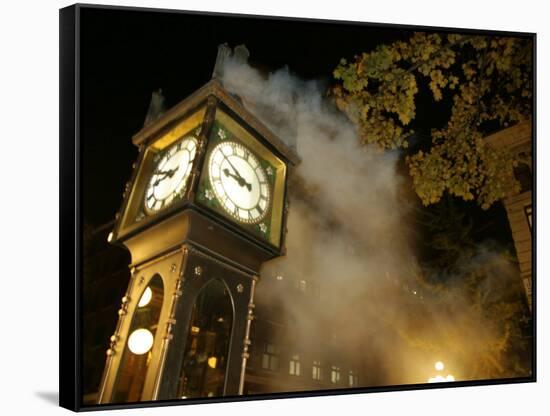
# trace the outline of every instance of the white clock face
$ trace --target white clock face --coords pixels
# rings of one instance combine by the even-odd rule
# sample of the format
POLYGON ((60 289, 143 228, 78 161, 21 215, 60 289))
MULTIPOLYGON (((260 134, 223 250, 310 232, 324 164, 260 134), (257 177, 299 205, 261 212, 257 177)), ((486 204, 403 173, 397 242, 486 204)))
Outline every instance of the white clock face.
POLYGON ((187 181, 197 149, 197 140, 193 137, 187 137, 173 145, 164 151, 154 169, 146 190, 144 204, 146 212, 150 214, 154 213, 170 205, 176 198, 182 194, 185 189, 187 181))
POLYGON ((256 157, 244 146, 235 142, 227 141, 219 144, 212 150, 209 161, 209 175, 211 186, 217 199, 225 211, 240 222, 253 224, 260 222, 265 216, 270 205, 271 194, 265 171, 256 157))

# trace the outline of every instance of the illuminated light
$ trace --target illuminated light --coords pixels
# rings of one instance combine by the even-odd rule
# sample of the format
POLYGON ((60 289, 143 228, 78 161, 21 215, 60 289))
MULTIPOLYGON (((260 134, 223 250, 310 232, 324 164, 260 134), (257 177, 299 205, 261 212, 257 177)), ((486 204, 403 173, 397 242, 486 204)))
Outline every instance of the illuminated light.
POLYGON ((149 286, 144 291, 138 303, 138 307, 143 307, 147 305, 148 305, 152 298, 152 291, 149 286))
POLYGON ((113 237, 113 232, 110 232, 107 238, 107 241, 110 242, 112 241, 113 237))
POLYGON ((215 369, 217 364, 217 358, 215 357, 209 357, 207 362, 209 367, 215 369))
POLYGON ((187 399, 187 396, 181 396, 181 399, 187 399))
POLYGON ((446 378, 440 375, 437 375, 437 376, 429 378, 428 381, 428 383, 436 383, 443 382, 447 381, 446 378))
POLYGON ((432 377, 428 379, 428 383, 434 383, 447 382, 451 382, 455 381, 455 377, 454 376, 449 374, 445 377, 438 375, 434 377, 432 377))
POLYGON ((199 333, 200 332, 200 328, 196 326, 192 326, 191 328, 191 332, 195 334, 199 333))
POLYGON ((437 362, 436 362, 434 366, 437 371, 442 371, 445 367, 443 362, 439 361, 437 362))
POLYGON ((153 344, 154 339, 153 335, 149 330, 144 328, 141 328, 134 331, 130 336, 128 340, 128 347, 132 353, 138 355, 142 355, 148 352, 151 348, 153 344))
POLYGON ((417 295, 417 291, 413 291, 413 294, 416 295, 417 295))
POLYGON ((219 317, 217 320, 217 322, 224 322, 224 318, 223 317, 219 317))
POLYGON ((276 280, 280 281, 283 280, 283 276, 281 275, 277 275, 276 278, 276 280))

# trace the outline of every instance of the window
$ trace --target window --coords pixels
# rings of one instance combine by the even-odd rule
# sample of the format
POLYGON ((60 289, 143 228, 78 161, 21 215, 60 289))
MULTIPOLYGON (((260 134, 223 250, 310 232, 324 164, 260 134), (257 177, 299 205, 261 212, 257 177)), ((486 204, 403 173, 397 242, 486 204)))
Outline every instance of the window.
POLYGON ((290 375, 299 376, 301 375, 301 367, 300 358, 299 354, 292 354, 289 363, 289 373, 290 375))
POLYGON ((350 387, 354 387, 358 386, 358 377, 357 372, 353 370, 349 370, 348 377, 348 383, 350 387))
POLYGON ((525 163, 519 162, 518 166, 514 168, 514 174, 519 183, 521 188, 519 192, 524 192, 528 191, 532 189, 532 179, 531 168, 525 163))
POLYGON ((153 347, 164 298, 164 285, 162 279, 159 275, 155 275, 144 289, 136 296, 137 302, 128 333, 127 341, 122 354, 116 382, 111 400, 113 402, 133 402, 141 400, 141 396, 145 383, 148 367, 151 360, 153 347))
POLYGON ((277 371, 279 368, 279 351, 278 347, 273 344, 265 343, 264 346, 264 351, 262 355, 262 368, 267 369, 273 371, 277 371))
POLYGON ((331 369, 331 383, 336 384, 338 384, 340 380, 340 367, 336 366, 332 366, 331 369))
POLYGON ((198 295, 192 309, 191 319, 187 334, 187 338, 181 366, 177 398, 185 398, 223 396, 233 320, 233 312, 231 296, 224 283, 216 279, 207 284, 198 295))
POLYGON ((313 361, 312 372, 312 378, 315 380, 322 380, 322 369, 321 362, 319 361, 313 361))
POLYGON ((526 206, 524 209, 526 215, 530 230, 532 230, 532 205, 528 205, 530 206, 526 206))

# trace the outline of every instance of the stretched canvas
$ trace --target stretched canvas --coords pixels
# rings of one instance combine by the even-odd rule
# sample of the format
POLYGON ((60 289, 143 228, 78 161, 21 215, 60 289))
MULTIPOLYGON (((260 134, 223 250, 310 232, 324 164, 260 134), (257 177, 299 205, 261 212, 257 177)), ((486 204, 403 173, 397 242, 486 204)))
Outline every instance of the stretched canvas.
POLYGON ((60 10, 61 309, 60 404, 74 411, 397 390, 451 387, 535 381, 534 316, 536 298, 533 236, 535 232, 534 145, 535 141, 534 34, 132 8, 78 5, 60 10))

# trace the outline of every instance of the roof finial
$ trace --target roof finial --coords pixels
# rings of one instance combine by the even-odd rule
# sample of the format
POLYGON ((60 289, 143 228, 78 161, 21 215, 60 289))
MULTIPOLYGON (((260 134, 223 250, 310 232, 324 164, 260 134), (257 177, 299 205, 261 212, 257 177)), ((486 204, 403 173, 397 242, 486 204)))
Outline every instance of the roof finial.
POLYGON ((232 51, 228 44, 224 43, 219 45, 216 60, 212 74, 212 78, 221 79, 223 75, 223 70, 226 60, 232 55, 232 51))
POLYGON ((162 93, 162 89, 160 88, 157 90, 152 92, 151 100, 148 109, 144 124, 144 126, 150 123, 160 117, 164 113, 165 109, 164 101, 165 99, 162 93))
POLYGON ((248 50, 245 45, 240 45, 236 46, 233 51, 226 43, 218 45, 218 51, 217 56, 212 75, 212 78, 219 79, 223 78, 224 73, 223 73, 225 65, 227 62, 228 58, 233 57, 237 62, 242 63, 247 63, 249 58, 250 54, 248 50))

